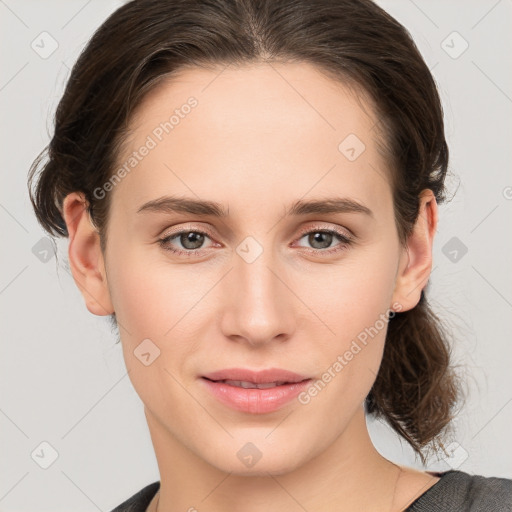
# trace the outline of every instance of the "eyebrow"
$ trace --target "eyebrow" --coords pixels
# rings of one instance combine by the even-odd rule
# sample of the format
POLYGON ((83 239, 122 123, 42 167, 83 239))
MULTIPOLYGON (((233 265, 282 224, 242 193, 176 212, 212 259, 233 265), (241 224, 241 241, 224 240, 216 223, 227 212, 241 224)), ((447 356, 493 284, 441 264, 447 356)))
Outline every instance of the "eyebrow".
MULTIPOLYGON (((224 218, 229 216, 229 208, 226 209, 222 204, 212 201, 168 196, 164 196, 159 198, 145 203, 137 210, 137 213, 151 212, 162 213, 182 213, 194 215, 208 216, 224 218)), ((298 200, 293 203, 285 213, 285 216, 303 216, 311 214, 357 213, 364 214, 374 219, 374 213, 367 207, 353 199, 347 198, 329 197, 329 198, 310 200, 298 200)))

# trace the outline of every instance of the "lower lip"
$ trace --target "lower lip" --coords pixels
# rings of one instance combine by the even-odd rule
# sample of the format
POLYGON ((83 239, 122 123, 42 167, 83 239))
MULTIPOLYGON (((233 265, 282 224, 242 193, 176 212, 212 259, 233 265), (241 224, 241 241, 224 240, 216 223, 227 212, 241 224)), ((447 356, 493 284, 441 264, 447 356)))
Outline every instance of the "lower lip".
POLYGON ((202 377, 202 380, 206 385, 208 390, 222 403, 236 410, 248 413, 257 414, 261 414, 273 412, 279 409, 291 401, 311 384, 311 379, 296 383, 286 384, 272 388, 262 389, 253 388, 249 389, 234 386, 220 382, 214 382, 202 377))

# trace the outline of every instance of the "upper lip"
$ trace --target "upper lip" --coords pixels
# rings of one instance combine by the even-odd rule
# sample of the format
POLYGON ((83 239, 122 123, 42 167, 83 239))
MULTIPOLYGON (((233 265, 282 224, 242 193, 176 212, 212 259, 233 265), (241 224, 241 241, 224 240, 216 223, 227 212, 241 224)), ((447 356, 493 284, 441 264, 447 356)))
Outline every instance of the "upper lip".
POLYGON ((288 370, 273 368, 256 371, 248 369, 238 368, 230 368, 217 371, 203 375, 203 377, 213 381, 229 380, 251 382, 257 384, 272 383, 276 382, 297 383, 310 378, 288 370))

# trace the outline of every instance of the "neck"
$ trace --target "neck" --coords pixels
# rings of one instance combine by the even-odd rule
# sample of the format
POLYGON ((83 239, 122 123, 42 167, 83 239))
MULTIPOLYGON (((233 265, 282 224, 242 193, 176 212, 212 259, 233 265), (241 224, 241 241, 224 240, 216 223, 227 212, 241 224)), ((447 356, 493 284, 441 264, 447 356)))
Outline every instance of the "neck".
POLYGON ((319 454, 293 470, 279 474, 267 472, 259 476, 239 475, 223 471, 209 464, 184 446, 146 409, 146 415, 159 467, 161 484, 159 494, 154 501, 156 510, 169 512, 207 509, 211 512, 222 512, 226 510, 243 510, 249 512, 279 512, 297 510, 349 511, 378 510, 395 511, 395 489, 401 469, 383 457, 375 450, 368 433, 362 406, 342 434, 319 454))

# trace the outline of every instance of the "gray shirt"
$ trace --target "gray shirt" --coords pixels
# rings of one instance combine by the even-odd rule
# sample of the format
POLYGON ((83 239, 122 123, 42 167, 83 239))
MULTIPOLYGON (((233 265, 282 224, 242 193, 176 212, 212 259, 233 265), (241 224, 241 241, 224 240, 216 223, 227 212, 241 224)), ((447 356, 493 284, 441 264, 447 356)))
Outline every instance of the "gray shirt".
MULTIPOLYGON (((512 512, 512 479, 493 477, 485 477, 478 475, 471 475, 462 471, 452 470, 437 474, 441 479, 416 499, 404 512, 512 512)), ((114 509, 112 512, 144 512, 160 487, 160 482, 156 481, 146 486, 114 509)))

